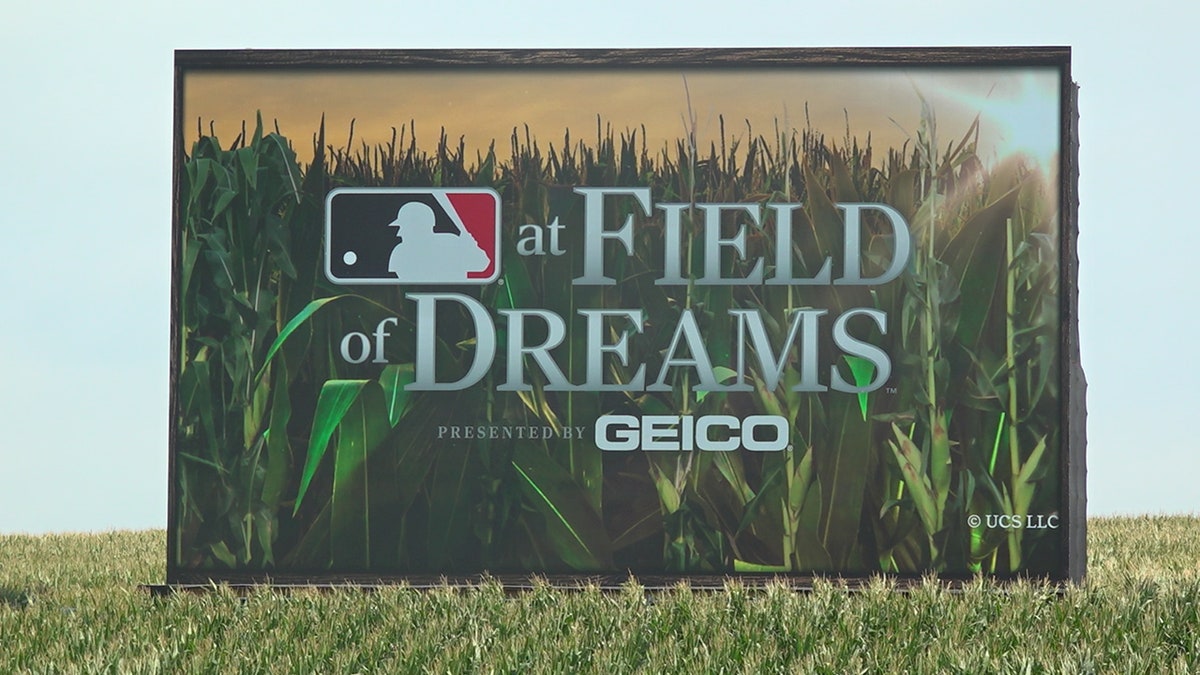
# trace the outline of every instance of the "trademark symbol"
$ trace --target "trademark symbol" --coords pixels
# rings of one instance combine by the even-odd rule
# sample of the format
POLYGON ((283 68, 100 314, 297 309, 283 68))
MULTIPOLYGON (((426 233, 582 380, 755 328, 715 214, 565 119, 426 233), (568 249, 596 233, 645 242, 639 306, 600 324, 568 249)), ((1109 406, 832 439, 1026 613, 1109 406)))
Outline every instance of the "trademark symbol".
POLYGON ((503 285, 505 284, 505 280, 503 278, 499 278, 497 282, 498 285, 503 285))
POLYGON ((890 387, 886 387, 886 393, 889 394, 897 394, 898 392, 897 388, 889 386, 890 387))

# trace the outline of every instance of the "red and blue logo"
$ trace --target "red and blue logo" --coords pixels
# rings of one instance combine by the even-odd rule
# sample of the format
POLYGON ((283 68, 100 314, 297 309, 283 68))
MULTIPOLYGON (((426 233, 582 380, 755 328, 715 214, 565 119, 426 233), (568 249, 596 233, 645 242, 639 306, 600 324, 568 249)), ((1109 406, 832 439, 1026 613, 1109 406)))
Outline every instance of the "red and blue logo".
POLYGON ((489 284, 500 275, 500 198, 494 190, 482 188, 337 188, 326 197, 325 274, 333 283, 345 285, 372 284, 489 284))

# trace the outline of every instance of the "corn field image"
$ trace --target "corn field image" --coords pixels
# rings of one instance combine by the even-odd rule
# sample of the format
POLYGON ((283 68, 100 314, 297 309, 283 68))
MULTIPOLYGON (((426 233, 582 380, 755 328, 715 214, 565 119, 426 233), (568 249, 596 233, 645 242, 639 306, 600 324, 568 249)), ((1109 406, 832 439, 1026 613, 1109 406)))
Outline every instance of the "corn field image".
POLYGON ((168 568, 175 573, 273 576, 517 574, 639 575, 938 574, 948 577, 1054 575, 1062 569, 1063 435, 1059 176, 1027 155, 985 156, 986 116, 950 130, 916 90, 917 121, 892 147, 878 147, 871 133, 787 123, 781 113, 767 129, 718 114, 713 140, 701 139, 688 104, 678 138, 657 144, 642 127, 617 128, 596 115, 593 126, 549 132, 512 119, 510 135, 470 149, 455 128, 416 127, 398 104, 392 138, 377 142, 314 119, 311 137, 284 137, 267 108, 229 139, 191 118, 177 172, 173 364, 172 496, 168 568), (325 270, 327 196, 337 188, 489 188, 500 198, 500 263, 496 282, 439 287, 332 283, 325 270), (678 439, 689 420, 785 419, 787 446, 780 450, 604 450, 597 446, 596 424, 604 418, 680 420, 665 436, 678 439), (484 330, 496 354, 472 386, 442 391, 415 386, 426 367, 445 383, 472 376, 484 347, 484 330), (603 283, 579 284, 588 274, 588 219, 602 224, 603 283), (346 359, 342 345, 352 333, 365 336, 363 359, 346 359), (422 308, 416 297, 437 292, 470 299, 422 308), (553 240, 529 243, 530 232, 553 233, 553 240), (883 279, 885 283, 836 283, 839 278, 883 279), (470 312, 484 308, 490 328, 470 312))

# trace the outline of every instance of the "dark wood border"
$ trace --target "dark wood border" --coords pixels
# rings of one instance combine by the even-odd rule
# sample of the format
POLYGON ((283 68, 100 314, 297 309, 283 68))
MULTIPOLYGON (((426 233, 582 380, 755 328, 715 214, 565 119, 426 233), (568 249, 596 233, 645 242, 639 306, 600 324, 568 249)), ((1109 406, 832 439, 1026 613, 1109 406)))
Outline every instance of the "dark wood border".
POLYGON ((389 50, 181 50, 175 52, 177 68, 260 69, 301 67, 319 69, 421 67, 440 68, 485 67, 506 68, 510 67, 559 68, 607 66, 617 68, 678 66, 743 68, 757 66, 789 67, 938 65, 971 67, 1020 66, 1053 66, 1066 68, 1070 57, 1070 47, 937 47, 933 48, 841 48, 811 49, 795 48, 601 49, 389 50))
POLYGON ((1086 381, 1081 360, 1078 313, 1079 309, 1078 269, 1079 265, 1077 246, 1079 231, 1078 213, 1079 201, 1078 189, 1079 171, 1078 85, 1071 79, 1069 53, 1062 67, 1060 166, 1060 301, 1061 377, 1063 451, 1060 460, 1063 516, 1068 526, 1061 531, 1062 545, 1066 555, 1064 577, 1072 582, 1082 583, 1086 576, 1087 557, 1086 520, 1086 381))
MULTIPOLYGON (((223 580, 166 584, 143 584, 138 588, 154 597, 165 597, 177 593, 201 594, 226 589, 238 595, 246 595, 266 587, 278 592, 308 591, 329 592, 346 591, 371 592, 403 585, 415 591, 425 592, 448 588, 463 591, 481 587, 491 583, 499 584, 507 596, 518 596, 547 586, 559 591, 579 592, 592 588, 605 592, 622 592, 632 584, 648 596, 682 588, 694 592, 721 592, 735 583, 754 591, 764 591, 777 585, 795 592, 814 592, 820 584, 827 584, 840 591, 853 592, 868 591, 877 580, 885 584, 895 593, 915 592, 930 582, 952 593, 966 592, 973 587, 1006 584, 1008 580, 992 577, 950 578, 905 576, 877 574, 857 577, 800 575, 786 576, 768 575, 658 577, 571 575, 564 576, 546 575, 521 576, 505 575, 483 575, 393 579, 374 577, 348 578, 341 577, 316 579, 275 577, 249 582, 223 580)), ((1047 581, 1044 588, 1058 595, 1064 595, 1071 587, 1071 583, 1047 581)))
POLYGON ((183 112, 183 86, 187 60, 177 52, 173 71, 173 131, 172 144, 171 247, 169 365, 168 484, 166 560, 166 578, 168 583, 175 584, 180 575, 179 564, 175 542, 177 534, 179 492, 176 487, 179 481, 176 454, 178 434, 176 419, 179 404, 178 393, 180 361, 179 314, 180 310, 182 237, 182 215, 180 197, 180 178, 186 155, 184 146, 182 122, 183 112))
MULTIPOLYGON (((1054 582, 1081 583, 1086 577, 1086 383, 1080 358, 1078 318, 1078 129, 1077 86, 1070 78, 1070 47, 940 47, 932 48, 746 48, 724 49, 380 50, 179 50, 175 51, 172 186, 172 238, 169 400, 167 586, 146 587, 157 595, 163 589, 197 590, 214 584, 336 587, 344 585, 368 587, 405 582, 413 587, 468 586, 494 579, 512 591, 532 588, 536 577, 556 587, 575 588, 590 585, 617 589, 631 577, 619 575, 403 575, 305 574, 277 575, 231 571, 211 573, 179 569, 174 543, 177 515, 175 415, 178 403, 178 325, 181 244, 179 184, 185 149, 183 145, 183 81, 188 70, 234 70, 443 68, 624 69, 675 67, 741 68, 758 67, 803 68, 826 67, 1057 67, 1061 76, 1060 111, 1060 328, 1061 436, 1060 466, 1062 567, 1048 578, 1054 582)), ((647 589, 665 589, 685 581, 694 588, 722 588, 730 578, 755 587, 779 580, 797 589, 812 588, 813 574, 768 575, 731 573, 726 575, 639 575, 638 580, 647 589)), ((834 576, 826 578, 861 587, 871 576, 834 576)), ((887 575, 901 586, 911 585, 923 577, 887 575)), ((944 575, 938 578, 952 586, 963 584, 963 577, 944 575)))

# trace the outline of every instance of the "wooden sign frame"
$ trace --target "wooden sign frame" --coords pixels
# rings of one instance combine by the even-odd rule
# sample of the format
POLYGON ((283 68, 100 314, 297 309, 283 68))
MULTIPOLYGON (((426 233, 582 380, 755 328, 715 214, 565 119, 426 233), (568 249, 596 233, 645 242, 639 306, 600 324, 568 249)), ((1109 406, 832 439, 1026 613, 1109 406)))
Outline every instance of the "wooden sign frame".
POLYGON ((968 579, 978 575, 1080 582, 1086 573, 1086 394, 1078 337, 1078 126, 1069 47, 1019 48, 303 51, 176 51, 167 584, 469 584, 491 577, 519 589, 537 575, 559 585, 618 586, 634 575, 644 586, 718 587, 732 576, 752 585, 779 578, 801 586, 816 576, 968 579), (394 257, 409 242, 475 243, 493 266, 467 280, 394 257), (625 96, 653 122, 603 118, 625 96), (1012 142, 1027 131, 1049 140, 1047 155, 1012 142), (752 97, 766 117, 737 119, 752 97), (862 109, 892 120, 856 126, 862 109), (822 108, 791 92, 805 82, 822 108), (398 232, 390 261, 378 243, 398 232), (559 109, 592 121, 575 129, 559 109), (670 88, 674 108, 655 102, 670 88), (493 121, 508 130, 485 138, 493 121), (395 116, 380 118, 376 98, 395 116))

